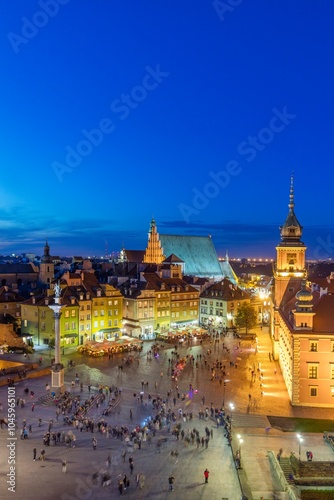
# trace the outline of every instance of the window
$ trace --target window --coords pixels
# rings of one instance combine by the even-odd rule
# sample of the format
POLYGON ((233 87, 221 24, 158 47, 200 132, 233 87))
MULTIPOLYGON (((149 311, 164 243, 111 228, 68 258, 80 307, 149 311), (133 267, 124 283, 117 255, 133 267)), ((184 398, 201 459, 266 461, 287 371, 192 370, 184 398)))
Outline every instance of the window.
POLYGON ((45 331, 45 322, 42 322, 41 325, 41 330, 44 331, 45 331))
MULTIPOLYGON (((112 310, 108 310, 108 316, 112 316, 112 310)), ((127 305, 128 305, 128 304, 127 303, 127 305)))
POLYGON ((91 319, 91 315, 89 314, 87 314, 86 319, 89 320, 91 319))
POLYGON ((42 310, 41 314, 41 318, 44 319, 45 318, 45 314, 46 314, 45 310, 42 310))
POLYGON ((27 327, 27 321, 25 318, 24 322, 24 326, 27 327))
POLYGON ((84 325, 80 325, 80 330, 83 331, 84 331, 84 325))
POLYGON ((100 316, 104 316, 104 310, 101 310, 100 312, 100 316))
POLYGON ((100 327, 104 327, 104 320, 101 320, 100 323, 100 327))
POLYGON ((71 317, 75 317, 76 316, 76 312, 74 308, 72 311, 71 309, 71 317))
POLYGON ((71 324, 71 328, 72 330, 76 329, 76 322, 72 322, 71 324))
POLYGON ((331 352, 334 352, 334 341, 332 341, 331 344, 331 352))
POLYGON ((313 352, 317 352, 318 350, 318 341, 310 341, 310 351, 313 352))
POLYGON ((114 315, 117 316, 118 315, 118 311, 116 308, 114 311, 114 315))
POLYGON ((114 305, 118 305, 118 300, 114 300, 114 305))
POLYGON ((86 307, 87 310, 90 310, 91 308, 90 304, 89 303, 86 307))
POLYGON ((94 328, 97 328, 98 326, 98 321, 94 321, 94 328))
POLYGON ((94 313, 94 317, 97 317, 98 315, 98 311, 95 310, 94 313))
POLYGON ((108 327, 112 327, 112 320, 108 320, 108 327))
POLYGON ((114 326, 117 327, 118 325, 118 320, 116 320, 118 319, 114 320, 114 326))
POLYGON ((334 363, 331 363, 330 366, 330 377, 333 381, 334 379, 334 363))
POLYGON ((312 397, 316 397, 317 395, 317 388, 318 390, 317 386, 310 386, 310 396, 312 397))
POLYGON ((331 386, 330 390, 331 392, 331 397, 334 397, 334 386, 331 386))
POLYGON ((317 379, 318 377, 318 364, 316 364, 308 363, 308 378, 311 379, 317 379))
POLYGON ((70 314, 70 312, 71 311, 67 310, 65 312, 65 318, 69 318, 70 314))
POLYGON ((67 322, 65 322, 65 331, 68 331, 69 329, 69 323, 67 322))

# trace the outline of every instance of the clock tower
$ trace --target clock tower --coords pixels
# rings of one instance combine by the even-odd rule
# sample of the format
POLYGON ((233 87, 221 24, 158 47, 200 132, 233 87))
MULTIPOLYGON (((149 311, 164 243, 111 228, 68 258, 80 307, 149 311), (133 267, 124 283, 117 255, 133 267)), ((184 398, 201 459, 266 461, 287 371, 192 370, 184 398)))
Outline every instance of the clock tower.
POLYGON ((306 246, 301 240, 302 232, 302 228, 294 212, 294 179, 291 175, 289 202, 289 211, 285 222, 280 228, 281 241, 276 248, 277 255, 274 273, 274 285, 272 322, 271 329, 272 329, 273 353, 274 359, 277 359, 278 354, 279 330, 278 312, 280 308, 284 308, 285 296, 288 301, 289 295, 293 296, 300 289, 302 280, 306 279, 307 275, 305 262, 306 246))

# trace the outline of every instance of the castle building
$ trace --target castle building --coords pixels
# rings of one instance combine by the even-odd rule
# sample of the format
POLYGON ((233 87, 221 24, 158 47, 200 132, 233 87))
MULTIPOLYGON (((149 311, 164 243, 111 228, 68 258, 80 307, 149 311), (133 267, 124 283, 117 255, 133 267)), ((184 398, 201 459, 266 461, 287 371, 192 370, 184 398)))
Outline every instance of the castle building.
POLYGON ((306 247, 301 240, 302 234, 302 228, 294 212, 294 189, 292 176, 290 190, 289 211, 285 223, 280 227, 281 241, 276 248, 277 255, 274 273, 274 282, 271 318, 271 333, 274 359, 278 360, 280 365, 291 403, 296 406, 334 407, 334 318, 332 312, 334 308, 334 295, 326 288, 322 288, 308 281, 305 261, 306 247))

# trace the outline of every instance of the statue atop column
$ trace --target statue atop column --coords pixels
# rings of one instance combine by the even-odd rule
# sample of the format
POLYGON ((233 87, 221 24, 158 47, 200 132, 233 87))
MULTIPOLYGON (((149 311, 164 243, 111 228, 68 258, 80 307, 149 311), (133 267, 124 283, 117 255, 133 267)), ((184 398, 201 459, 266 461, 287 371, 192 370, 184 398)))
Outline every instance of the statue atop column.
POLYGON ((61 288, 59 282, 57 282, 54 287, 55 294, 55 298, 59 299, 61 295, 61 288))

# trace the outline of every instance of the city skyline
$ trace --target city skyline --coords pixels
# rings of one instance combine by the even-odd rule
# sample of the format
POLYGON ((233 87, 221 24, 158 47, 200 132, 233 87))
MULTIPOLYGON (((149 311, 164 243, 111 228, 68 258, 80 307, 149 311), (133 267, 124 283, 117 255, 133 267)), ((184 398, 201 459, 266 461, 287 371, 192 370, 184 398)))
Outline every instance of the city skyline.
POLYGON ((158 5, 130 2, 126 7, 102 2, 97 5, 73 0, 42 0, 28 3, 20 0, 0 7, 3 21, 1 45, 5 70, 1 98, 2 112, 0 127, 3 143, 1 156, 3 171, 0 194, 0 254, 30 252, 40 255, 47 239, 54 255, 104 255, 107 241, 110 254, 121 249, 145 249, 150 220, 154 216, 160 233, 196 235, 211 234, 218 254, 223 257, 227 249, 231 257, 275 257, 275 247, 280 241, 279 228, 287 216, 290 175, 294 170, 296 215, 304 228, 302 239, 308 247, 307 259, 334 258, 333 220, 324 200, 333 183, 331 163, 332 113, 333 108, 331 55, 334 39, 331 28, 334 6, 328 1, 320 5, 283 2, 213 2, 195 5, 191 2, 158 5))

